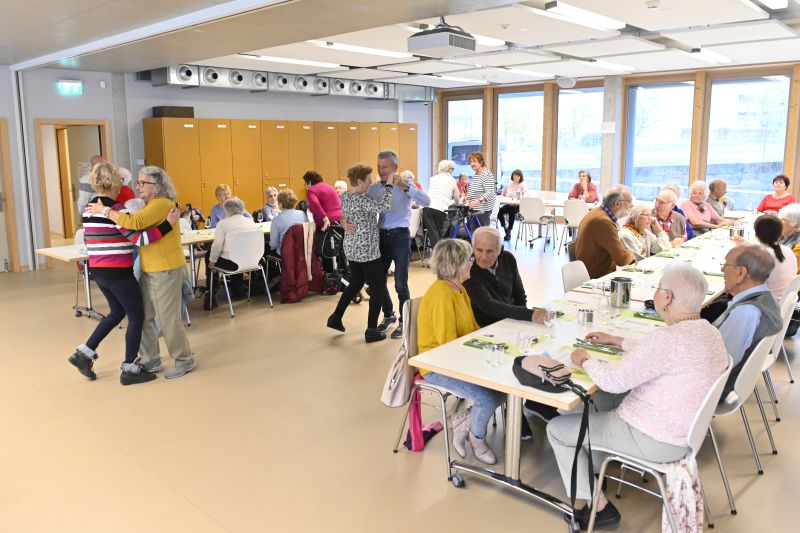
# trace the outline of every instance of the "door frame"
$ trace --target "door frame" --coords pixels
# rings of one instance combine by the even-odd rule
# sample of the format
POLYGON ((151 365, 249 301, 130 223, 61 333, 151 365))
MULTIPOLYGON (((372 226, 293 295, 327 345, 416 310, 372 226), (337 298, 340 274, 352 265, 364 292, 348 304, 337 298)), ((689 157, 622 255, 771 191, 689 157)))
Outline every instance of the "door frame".
POLYGON ((14 192, 10 156, 8 129, 6 118, 0 118, 0 162, 2 162, 3 188, 5 195, 5 214, 6 226, 10 259, 10 267, 12 272, 20 272, 20 267, 19 250, 14 199, 14 192))
MULTIPOLYGON (((34 124, 36 140, 36 146, 40 193, 40 205, 42 214, 48 213, 45 176, 43 171, 44 167, 44 157, 42 147, 42 139, 41 126, 50 125, 57 127, 82 126, 99 126, 101 153, 108 161, 113 161, 113 157, 111 145, 110 121, 98 119, 34 119, 34 124)), ((42 223, 44 232, 44 247, 51 247, 51 242, 49 221, 47 216, 42 216, 40 219, 42 223)))

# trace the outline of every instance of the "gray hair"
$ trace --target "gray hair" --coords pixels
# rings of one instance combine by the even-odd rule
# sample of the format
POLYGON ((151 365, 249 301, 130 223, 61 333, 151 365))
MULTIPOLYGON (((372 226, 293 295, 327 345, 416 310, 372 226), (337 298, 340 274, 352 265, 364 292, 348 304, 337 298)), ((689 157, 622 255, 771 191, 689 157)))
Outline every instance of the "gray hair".
POLYGON ((658 286, 661 289, 669 290, 673 296, 673 303, 678 310, 686 312, 696 312, 700 310, 707 294, 708 288, 708 283, 701 271, 689 263, 669 263, 663 270, 658 286))
POLYGON ((479 237, 479 236, 484 235, 496 239, 497 245, 498 250, 502 250, 503 246, 503 238, 500 232, 497 228, 489 226, 481 226, 474 230, 472 237, 472 242, 473 248, 479 237))
POLYGON ((442 239, 438 241, 433 250, 430 265, 437 278, 443 280, 451 279, 455 277, 460 267, 469 260, 472 254, 472 246, 467 242, 460 239, 442 239))
POLYGON ((623 195, 629 192, 628 188, 624 186, 620 186, 608 190, 605 197, 603 199, 603 206, 611 211, 614 204, 619 201, 624 201, 623 195))
POLYGON ((117 167, 118 174, 119 174, 122 185, 130 186, 132 177, 130 170, 126 168, 122 167, 117 167))
POLYGON ((775 267, 775 258, 763 247, 757 244, 747 243, 736 248, 741 252, 736 256, 736 265, 743 267, 747 270, 748 276, 754 280, 760 282, 766 281, 775 267))
POLYGON ((669 183, 662 186, 662 190, 668 190, 673 192, 676 196, 676 198, 680 197, 681 193, 681 190, 679 185, 674 183, 669 183))
POLYGON ((727 186, 727 182, 723 179, 713 179, 709 184, 709 190, 710 192, 714 192, 719 185, 726 184, 727 186))
POLYGON ((643 204, 637 204, 631 208, 631 210, 628 216, 628 220, 632 222, 637 217, 644 214, 651 215, 651 209, 647 205, 643 204))
POLYGON ((455 163, 451 160, 443 160, 439 162, 437 169, 438 173, 445 173, 455 170, 455 163))
POLYGON ((678 196, 675 192, 675 191, 670 188, 669 188, 664 187, 656 196, 658 196, 664 194, 666 194, 669 198, 668 202, 673 202, 673 203, 677 202, 678 196))
POLYGON ((270 186, 265 189, 265 196, 268 196, 271 192, 277 193, 279 192, 277 188, 273 186, 270 186))
POLYGON ((224 202, 223 208, 227 216, 231 216, 243 213, 245 209, 244 202, 237 197, 234 196, 224 202))
POLYGON ((405 170, 401 172, 400 176, 405 179, 413 181, 415 181, 415 177, 413 172, 409 170, 405 170))
POLYGON ((155 190, 154 197, 160 197, 167 198, 174 201, 178 197, 171 179, 164 169, 156 166, 146 166, 139 170, 139 175, 148 177, 152 181, 154 182, 154 188, 155 190))
POLYGON ((388 150, 379 152, 378 156, 378 160, 385 159, 390 159, 396 168, 399 164, 399 159, 397 154, 393 151, 388 150))
POLYGON ((792 203, 780 209, 778 213, 778 219, 785 220, 793 225, 800 225, 800 204, 796 203, 792 203))
POLYGON ((689 189, 689 193, 691 196, 691 192, 702 187, 704 192, 704 197, 708 197, 710 191, 708 186, 705 181, 697 180, 690 184, 689 189))

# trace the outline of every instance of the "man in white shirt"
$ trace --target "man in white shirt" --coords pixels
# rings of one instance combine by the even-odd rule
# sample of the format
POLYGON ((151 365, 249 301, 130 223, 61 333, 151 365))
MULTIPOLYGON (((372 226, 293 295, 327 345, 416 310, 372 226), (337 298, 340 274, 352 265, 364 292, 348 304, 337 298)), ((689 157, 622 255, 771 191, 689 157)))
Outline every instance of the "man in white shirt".
POLYGON ((447 221, 445 212, 449 206, 460 204, 457 182, 453 175, 455 166, 452 160, 441 160, 438 166, 438 173, 430 178, 428 195, 430 199, 430 206, 423 209, 423 223, 428 232, 428 238, 432 247, 442 238, 446 236, 446 225, 447 221))

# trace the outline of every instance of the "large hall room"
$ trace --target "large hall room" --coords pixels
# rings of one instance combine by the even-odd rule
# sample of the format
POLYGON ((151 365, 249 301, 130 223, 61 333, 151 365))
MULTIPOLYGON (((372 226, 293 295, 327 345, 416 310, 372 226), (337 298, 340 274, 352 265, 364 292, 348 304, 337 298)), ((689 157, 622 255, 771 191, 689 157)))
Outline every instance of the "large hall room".
POLYGON ((5 338, 0 376, 0 479, 0 533, 167 533, 483 531, 751 532, 799 523, 800 385, 795 382, 800 304, 800 0, 41 0, 0 2, 0 334, 5 338))

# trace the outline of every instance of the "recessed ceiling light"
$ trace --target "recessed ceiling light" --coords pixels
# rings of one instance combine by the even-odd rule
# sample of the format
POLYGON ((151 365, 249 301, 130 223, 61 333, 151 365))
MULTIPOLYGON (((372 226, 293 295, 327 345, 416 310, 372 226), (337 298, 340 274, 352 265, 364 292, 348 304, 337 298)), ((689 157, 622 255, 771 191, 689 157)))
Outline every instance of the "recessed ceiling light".
POLYGON ((410 58, 414 56, 409 53, 393 51, 375 48, 352 45, 340 43, 330 42, 315 40, 308 40, 307 43, 312 44, 321 48, 327 48, 347 52, 364 54, 395 58, 410 58))
POLYGON ((562 1, 562 0, 546 2, 544 13, 554 16, 560 17, 564 20, 577 24, 601 30, 617 30, 625 28, 626 22, 603 16, 588 10, 576 7, 562 1))
POLYGON ((261 61, 307 66, 314 67, 339 69, 344 68, 340 64, 325 62, 307 60, 286 58, 271 56, 248 54, 240 54, 237 55, 261 61))
POLYGON ((481 80, 470 78, 464 78, 452 76, 440 75, 424 75, 423 77, 446 80, 450 81, 463 82, 477 84, 487 84, 486 80, 481 80))

